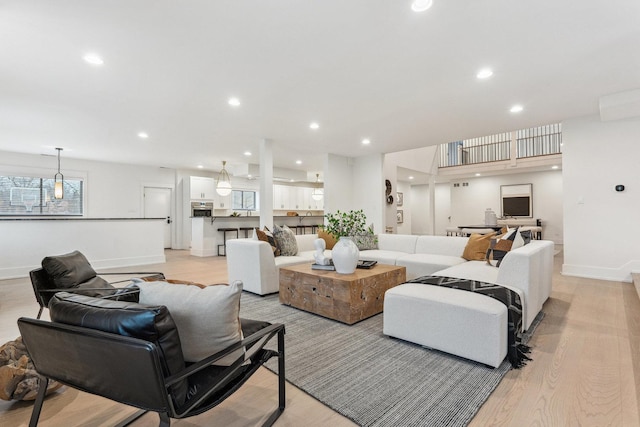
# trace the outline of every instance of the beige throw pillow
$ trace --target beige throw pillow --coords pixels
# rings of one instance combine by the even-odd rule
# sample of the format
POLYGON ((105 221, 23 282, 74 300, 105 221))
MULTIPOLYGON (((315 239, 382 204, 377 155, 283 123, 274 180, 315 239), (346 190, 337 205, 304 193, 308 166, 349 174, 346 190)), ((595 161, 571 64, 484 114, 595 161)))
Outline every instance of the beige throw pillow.
MULTIPOLYGON (((135 283, 140 289, 140 304, 156 306, 163 305, 167 307, 174 321, 179 334, 185 361, 196 362, 242 340, 242 332, 239 319, 240 297, 242 290, 242 282, 236 282, 230 285, 212 285, 201 289, 195 286, 175 284, 171 284, 164 282, 149 282, 139 281, 135 283)), ((230 365, 239 357, 243 355, 243 349, 220 360, 216 365, 230 365)))

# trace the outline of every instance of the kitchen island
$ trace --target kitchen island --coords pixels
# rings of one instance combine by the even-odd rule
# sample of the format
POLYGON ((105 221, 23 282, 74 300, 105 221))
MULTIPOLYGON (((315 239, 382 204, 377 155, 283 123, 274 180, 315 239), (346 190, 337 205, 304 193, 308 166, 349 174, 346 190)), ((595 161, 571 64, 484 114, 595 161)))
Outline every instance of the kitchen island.
MULTIPOLYGON (((192 217, 192 228, 191 255, 203 257, 218 255, 218 245, 224 245, 224 239, 223 232, 217 230, 222 229, 238 229, 238 238, 251 238, 253 233, 250 229, 260 226, 260 216, 223 216, 201 217, 192 217), (244 228, 247 230, 240 230, 244 228)), ((273 216, 274 224, 281 226, 286 225, 290 228, 297 234, 304 234, 317 233, 317 226, 323 224, 324 216, 318 215, 307 215, 305 216, 273 216)), ((236 238, 236 232, 226 232, 227 239, 236 238)), ((224 254, 223 250, 220 254, 224 254)))

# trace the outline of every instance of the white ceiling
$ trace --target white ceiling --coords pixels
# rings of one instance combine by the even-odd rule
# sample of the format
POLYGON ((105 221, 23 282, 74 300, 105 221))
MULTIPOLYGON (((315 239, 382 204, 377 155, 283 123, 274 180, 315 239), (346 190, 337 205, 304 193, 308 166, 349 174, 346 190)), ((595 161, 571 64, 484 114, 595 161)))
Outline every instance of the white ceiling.
POLYGON ((636 0, 551 0, 525 1, 503 0, 436 0, 429 11, 419 14, 410 11, 410 0, 133 0, 0 0, 0 150, 29 153, 55 154, 54 147, 64 147, 63 157, 70 157, 181 168, 203 164, 205 169, 218 170, 223 159, 230 164, 258 163, 259 141, 272 140, 276 151, 275 167, 322 171, 322 152, 354 157, 403 150, 554 122, 573 117, 598 113, 598 97, 640 87, 640 2, 636 0), (86 64, 81 57, 90 51, 103 56, 105 63, 100 68, 86 64), (480 82, 474 75, 481 67, 493 67, 494 77, 480 82), (229 96, 237 96, 243 104, 235 109, 226 104, 229 96), (524 112, 515 115, 508 112, 515 102, 524 105, 524 112), (151 137, 142 141, 135 134, 145 130, 151 137), (313 132, 307 125, 316 120, 321 128, 313 132), (367 136, 372 143, 365 147, 359 142, 367 136), (245 149, 254 153, 249 159, 243 155, 245 149))

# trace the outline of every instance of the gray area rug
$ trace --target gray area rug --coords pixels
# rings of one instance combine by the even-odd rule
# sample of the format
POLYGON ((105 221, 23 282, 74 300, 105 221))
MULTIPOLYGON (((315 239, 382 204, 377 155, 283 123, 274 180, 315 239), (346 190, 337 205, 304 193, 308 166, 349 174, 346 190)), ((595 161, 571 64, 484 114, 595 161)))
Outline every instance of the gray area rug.
MULTIPOLYGON (((466 426, 511 367, 506 360, 496 370, 487 366, 382 335, 383 316, 380 314, 350 326, 287 306, 279 304, 277 294, 263 297, 243 292, 241 302, 241 317, 286 324, 285 342, 286 374, 287 380, 328 406, 362 426, 466 426)), ((277 372, 277 364, 272 359, 267 366, 277 372)), ((542 318, 542 312, 529 330, 533 331, 542 318)))

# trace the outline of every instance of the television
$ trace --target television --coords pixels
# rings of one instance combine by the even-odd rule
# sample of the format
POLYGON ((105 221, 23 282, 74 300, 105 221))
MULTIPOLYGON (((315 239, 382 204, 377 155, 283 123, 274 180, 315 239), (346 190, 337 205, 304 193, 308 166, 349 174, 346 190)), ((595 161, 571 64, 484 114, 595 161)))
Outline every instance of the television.
POLYGON ((525 217, 531 217, 531 198, 526 196, 522 196, 518 197, 503 197, 502 204, 503 217, 511 216, 516 217, 520 216, 525 217))
POLYGON ((501 186, 501 199, 502 217, 532 217, 532 184, 520 184, 518 185, 507 185, 501 186))

